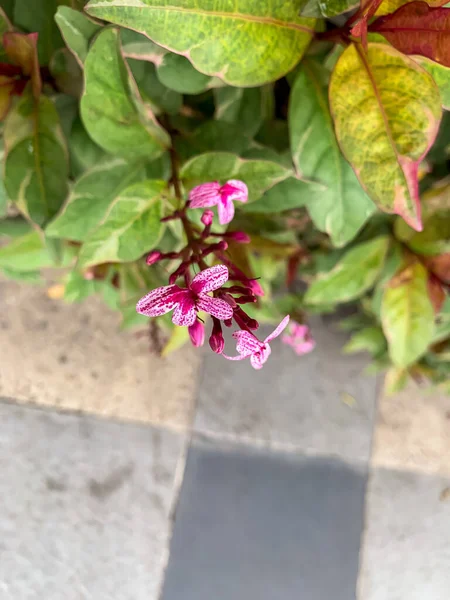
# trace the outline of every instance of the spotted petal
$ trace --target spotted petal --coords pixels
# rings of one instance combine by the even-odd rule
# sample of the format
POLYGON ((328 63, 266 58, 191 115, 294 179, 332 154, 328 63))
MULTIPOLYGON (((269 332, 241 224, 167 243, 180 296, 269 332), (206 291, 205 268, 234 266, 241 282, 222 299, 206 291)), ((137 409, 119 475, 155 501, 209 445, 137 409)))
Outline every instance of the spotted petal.
POLYGON ((218 209, 219 223, 223 225, 231 222, 234 216, 235 210, 233 202, 229 199, 222 198, 218 204, 218 209))
POLYGON ((216 205, 221 200, 220 191, 220 184, 217 182, 213 182, 202 184, 193 188, 189 194, 190 206, 192 208, 208 207, 216 205))
POLYGON ((271 349, 269 345, 267 345, 259 352, 251 355, 250 360, 252 367, 257 370, 261 369, 269 357, 271 353, 271 349))
POLYGON ((231 319, 233 315, 233 310, 229 304, 224 300, 218 298, 214 298, 203 294, 201 294, 197 301, 197 309, 205 312, 215 317, 220 320, 231 319))
POLYGON ((236 348, 238 353, 245 356, 260 352, 262 344, 254 335, 246 331, 237 331, 232 334, 232 337, 237 340, 237 344, 236 348))
POLYGON ((180 326, 188 326, 193 325, 196 319, 196 313, 194 300, 192 299, 190 295, 186 295, 178 304, 174 311, 172 319, 173 323, 180 326))
POLYGON ((197 294, 202 293, 210 292, 220 288, 229 278, 228 269, 225 265, 216 265, 202 271, 195 276, 190 287, 193 292, 197 294))
POLYGON ((264 341, 264 343, 268 343, 269 342, 280 335, 287 326, 290 318, 288 314, 281 322, 277 327, 264 341))
POLYGON ((137 312, 146 316, 153 317, 159 316, 165 314, 175 308, 180 299, 187 290, 183 290, 176 285, 171 285, 160 287, 155 289, 139 300, 136 307, 137 312))

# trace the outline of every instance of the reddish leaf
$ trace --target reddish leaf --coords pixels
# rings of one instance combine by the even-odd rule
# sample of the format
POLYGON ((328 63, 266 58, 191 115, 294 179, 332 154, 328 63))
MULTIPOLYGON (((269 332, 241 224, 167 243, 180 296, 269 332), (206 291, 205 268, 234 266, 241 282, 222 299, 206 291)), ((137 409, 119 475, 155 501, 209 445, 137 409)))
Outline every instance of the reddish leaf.
POLYGON ((415 1, 404 5, 393 13, 379 18, 369 26, 369 31, 380 33, 396 48, 403 53, 421 55, 426 57, 445 66, 450 67, 450 9, 445 7, 431 8, 424 2, 415 1))
POLYGON ((6 32, 3 36, 3 43, 7 56, 13 63, 21 68, 23 75, 31 78, 33 94, 35 98, 39 97, 42 85, 41 81, 37 50, 38 33, 26 34, 11 32, 6 32))
POLYGON ((450 286, 450 253, 446 253, 439 256, 436 256, 426 259, 426 265, 429 270, 443 283, 450 286))
POLYGON ((351 29, 351 34, 355 37, 360 37, 365 48, 367 47, 368 20, 374 15, 383 0, 361 0, 361 6, 357 13, 352 18, 350 21, 351 29))
POLYGON ((433 274, 429 274, 427 284, 429 297, 434 309, 435 314, 439 313, 446 298, 445 290, 442 284, 437 277, 436 278, 433 274))

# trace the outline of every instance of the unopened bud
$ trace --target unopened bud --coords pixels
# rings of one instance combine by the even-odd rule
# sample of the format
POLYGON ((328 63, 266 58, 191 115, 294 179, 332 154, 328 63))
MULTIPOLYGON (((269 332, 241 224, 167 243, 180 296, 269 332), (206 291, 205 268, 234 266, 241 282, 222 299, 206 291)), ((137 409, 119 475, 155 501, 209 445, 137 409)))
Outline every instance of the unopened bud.
POLYGON ((202 215, 201 217, 201 221, 205 226, 209 226, 212 224, 214 215, 213 211, 209 210, 205 210, 202 215))
POLYGON ((188 268, 189 268, 190 264, 189 262, 185 261, 180 264, 176 271, 171 274, 169 278, 169 285, 173 285, 179 277, 183 276, 188 268))
POLYGON ((264 296, 264 291, 261 286, 257 280, 250 280, 246 281, 246 286, 257 296, 264 296))
POLYGON ((199 347, 204 344, 205 330, 203 323, 197 319, 194 324, 189 326, 188 329, 190 337, 192 343, 195 347, 199 347))
POLYGON ((214 353, 220 354, 223 352, 224 346, 224 339, 222 333, 222 329, 221 322, 217 318, 213 317, 213 327, 211 335, 209 339, 209 344, 214 353))
POLYGON ((249 235, 244 232, 240 231, 235 231, 237 232, 230 232, 226 234, 226 237, 238 243, 250 243, 251 239, 249 235))
POLYGON ((159 250, 155 250, 151 252, 150 252, 146 259, 146 264, 150 266, 161 260, 162 256, 162 254, 159 250))

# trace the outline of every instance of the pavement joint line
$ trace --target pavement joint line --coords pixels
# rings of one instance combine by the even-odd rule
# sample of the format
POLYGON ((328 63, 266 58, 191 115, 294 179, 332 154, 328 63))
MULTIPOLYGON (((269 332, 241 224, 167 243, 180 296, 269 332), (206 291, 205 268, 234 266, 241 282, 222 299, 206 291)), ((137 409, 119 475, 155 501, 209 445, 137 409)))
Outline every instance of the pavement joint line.
POLYGON ((138 426, 143 427, 148 427, 182 435, 186 434, 188 427, 185 427, 171 423, 167 423, 121 418, 109 415, 102 415, 101 413, 62 407, 54 405, 44 405, 31 400, 26 400, 0 396, 0 404, 6 404, 41 412, 52 414, 64 415, 68 415, 80 418, 84 417, 98 421, 109 422, 132 427, 138 426))
POLYGON ((164 586, 168 567, 170 559, 170 553, 171 543, 174 532, 177 510, 179 505, 186 469, 188 455, 195 433, 194 428, 194 424, 198 409, 199 403, 199 392, 202 381, 202 376, 205 362, 201 360, 196 379, 193 400, 189 413, 187 426, 184 432, 184 440, 181 452, 176 465, 174 480, 171 506, 169 512, 167 542, 161 560, 161 574, 156 599, 163 600, 164 586))

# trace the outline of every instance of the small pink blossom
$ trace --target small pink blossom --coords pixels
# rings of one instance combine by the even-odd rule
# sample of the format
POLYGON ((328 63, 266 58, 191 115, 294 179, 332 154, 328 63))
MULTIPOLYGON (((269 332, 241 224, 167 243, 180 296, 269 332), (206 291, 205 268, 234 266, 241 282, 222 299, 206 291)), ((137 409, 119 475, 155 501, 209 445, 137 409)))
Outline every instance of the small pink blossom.
POLYGON ((280 335, 289 323, 289 314, 281 322, 273 332, 262 342, 251 333, 247 331, 237 331, 232 334, 237 341, 236 349, 239 354, 238 356, 232 357, 223 354, 224 357, 229 360, 242 360, 248 357, 250 357, 251 366, 256 369, 261 369, 271 353, 269 342, 280 335))
POLYGON ((248 189, 245 183, 238 180, 229 180, 222 186, 217 182, 212 182, 199 185, 192 189, 189 196, 190 204, 190 208, 199 208, 217 205, 220 224, 227 224, 233 219, 235 211, 233 201, 247 202, 248 198, 248 189))
POLYGON ((161 252, 157 250, 152 250, 148 255, 146 259, 146 264, 150 266, 161 260, 162 256, 163 256, 161 252))
POLYGON ((157 288, 141 298, 136 307, 137 312, 146 316, 153 317, 159 316, 174 310, 172 321, 177 325, 184 326, 192 326, 196 320, 196 311, 203 311, 222 320, 232 318, 233 310, 225 300, 209 296, 208 293, 220 288, 228 279, 228 268, 224 265, 217 265, 202 271, 195 276, 188 288, 182 288, 174 284, 157 288))
POLYGON ((213 211, 209 210, 205 210, 202 215, 201 218, 201 222, 206 226, 208 226, 212 225, 214 215, 213 211))
POLYGON ((204 342, 205 334, 205 328, 202 322, 196 319, 193 324, 188 327, 188 330, 192 344, 196 347, 203 346, 204 342))
POLYGON ((312 336, 309 327, 306 325, 293 322, 291 324, 289 332, 283 335, 282 340, 287 345, 291 346, 298 355, 306 354, 312 351, 315 346, 315 341, 312 336))

